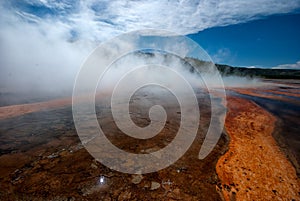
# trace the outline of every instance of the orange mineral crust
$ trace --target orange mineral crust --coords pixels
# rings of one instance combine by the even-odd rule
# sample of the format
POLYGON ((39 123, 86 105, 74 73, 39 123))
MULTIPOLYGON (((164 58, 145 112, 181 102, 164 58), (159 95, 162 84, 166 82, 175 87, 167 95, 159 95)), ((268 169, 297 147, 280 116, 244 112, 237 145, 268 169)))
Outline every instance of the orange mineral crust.
POLYGON ((49 110, 53 109, 67 106, 71 104, 71 100, 70 98, 66 98, 64 99, 51 100, 49 101, 41 102, 26 104, 15 105, 0 107, 0 120, 3 119, 10 118, 18 116, 23 115, 30 113, 37 112, 43 110, 49 110))
POLYGON ((216 187, 220 193, 224 200, 300 200, 300 183, 294 168, 281 151, 272 136, 275 124, 275 118, 270 114, 254 103, 248 100, 229 96, 227 105, 229 110, 226 118, 225 127, 230 139, 229 150, 218 161, 216 168, 221 184, 216 187))

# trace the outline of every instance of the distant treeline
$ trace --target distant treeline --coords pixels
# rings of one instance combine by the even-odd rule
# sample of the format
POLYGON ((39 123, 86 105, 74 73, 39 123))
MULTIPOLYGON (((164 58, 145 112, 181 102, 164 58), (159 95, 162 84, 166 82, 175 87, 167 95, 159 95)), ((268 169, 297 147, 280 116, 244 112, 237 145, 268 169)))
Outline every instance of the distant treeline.
MULTIPOLYGON (((286 69, 274 69, 256 68, 236 67, 228 66, 230 65, 215 64, 215 65, 223 77, 224 76, 231 76, 252 77, 256 77, 274 79, 300 79, 300 70, 286 69)), ((209 63, 208 62, 202 61, 192 58, 187 58, 185 59, 189 62, 201 72, 204 65, 209 63)))
MULTIPOLYGON (((284 69, 278 69, 256 68, 238 67, 234 67, 227 65, 219 64, 215 64, 216 67, 219 71, 222 76, 232 76, 251 77, 249 78, 255 77, 273 79, 300 79, 300 70, 284 69)), ((182 62, 182 64, 186 65, 189 69, 191 73, 194 73, 194 67, 196 68, 198 72, 203 73, 211 72, 212 69, 207 66, 212 65, 212 63, 207 61, 199 60, 194 58, 186 57, 182 62)), ((147 50, 143 50, 145 51, 140 51, 136 52, 137 55, 142 57, 147 58, 155 57, 155 52, 147 50)), ((172 58, 170 57, 172 56, 167 53, 158 52, 161 54, 163 54, 166 60, 172 58)), ((180 58, 179 57, 175 55, 171 55, 176 57, 180 58)))
POLYGON ((300 79, 300 70, 284 69, 269 69, 255 68, 235 67, 229 66, 227 65, 215 64, 217 68, 222 75, 223 76, 228 76, 233 75, 240 76, 257 77, 275 79, 300 79))

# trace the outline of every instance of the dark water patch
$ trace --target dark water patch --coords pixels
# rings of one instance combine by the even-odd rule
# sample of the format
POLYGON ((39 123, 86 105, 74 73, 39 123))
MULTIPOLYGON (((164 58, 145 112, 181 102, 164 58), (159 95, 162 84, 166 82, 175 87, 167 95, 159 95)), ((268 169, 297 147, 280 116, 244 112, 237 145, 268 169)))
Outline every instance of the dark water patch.
MULTIPOLYGON (((292 96, 286 94, 282 94, 271 92, 259 91, 255 91, 256 93, 275 96, 286 98, 291 99, 298 101, 299 101, 299 105, 300 103, 300 97, 292 96)), ((283 91, 286 92, 288 91, 283 91)))
POLYGON ((296 95, 300 94, 300 89, 296 88, 293 88, 289 89, 277 89, 277 91, 286 93, 286 92, 295 94, 296 95))
POLYGON ((73 121, 71 107, 67 107, 61 109, 45 111, 36 112, 12 118, 0 120, 0 148, 1 152, 0 155, 5 154, 11 151, 25 152, 45 144, 50 143, 54 140, 59 140, 65 137, 71 137, 78 138, 75 129, 73 121))
POLYGON ((278 87, 281 89, 293 89, 293 87, 278 87))

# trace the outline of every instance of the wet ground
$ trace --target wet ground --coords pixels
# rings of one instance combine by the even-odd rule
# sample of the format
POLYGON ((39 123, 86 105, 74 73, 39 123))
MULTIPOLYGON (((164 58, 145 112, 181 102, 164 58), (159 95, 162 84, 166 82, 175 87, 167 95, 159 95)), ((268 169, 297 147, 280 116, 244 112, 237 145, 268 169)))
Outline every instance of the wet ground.
MULTIPOLYGON (((200 103, 201 116, 198 134, 193 144, 186 154, 175 163, 169 167, 154 173, 139 175, 126 174, 111 170, 98 162, 88 153, 82 145, 76 133, 72 119, 72 113, 70 105, 58 104, 62 107, 58 109, 51 107, 43 111, 32 111, 24 109, 20 116, 10 112, 10 118, 3 118, 0 122, 0 148, 1 152, 0 161, 1 180, 0 200, 104 200, 221 200, 215 189, 218 180, 215 170, 215 165, 218 159, 226 150, 227 137, 223 135, 212 153, 204 160, 198 160, 198 154, 206 132, 210 118, 210 102, 206 93, 199 91, 197 96, 200 103)), ((149 153, 159 149, 170 143, 179 127, 180 113, 177 102, 165 95, 165 100, 159 103, 165 106, 168 116, 165 128, 156 136, 149 140, 137 140, 124 135, 116 126, 112 118, 109 108, 101 100, 97 101, 96 109, 99 122, 107 136, 113 144, 126 151, 134 153, 149 153)), ((158 101, 152 95, 143 93, 132 98, 130 106, 131 116, 134 122, 140 126, 145 126, 150 123, 147 114, 149 107, 158 101), (147 99, 149 104, 144 104, 147 99)))
MULTIPOLYGON (((72 118, 72 112, 69 100, 23 106, 11 106, 11 108, 0 108, 1 113, 0 117, 0 200, 221 200, 224 195, 218 188, 225 184, 221 175, 216 173, 216 165, 219 159, 228 149, 229 138, 224 133, 214 149, 204 160, 198 160, 198 154, 206 133, 210 118, 210 103, 206 93, 199 90, 197 91, 201 116, 198 134, 193 144, 186 154, 175 163, 169 167, 154 173, 130 175, 111 170, 98 162, 90 155, 82 145, 76 132, 72 118)), ((300 81, 278 81, 266 80, 270 85, 260 88, 237 89, 237 88, 228 89, 228 96, 241 98, 255 103, 261 108, 269 112, 274 116, 276 129, 272 133, 282 152, 285 153, 299 173, 299 125, 300 119, 299 112, 300 104, 299 97, 300 93, 299 86, 300 81)), ((109 108, 98 99, 96 109, 99 123, 107 134, 108 138, 117 146, 129 152, 135 153, 152 152, 165 146, 171 142, 178 127, 180 116, 177 102, 168 98, 162 102, 167 108, 168 117, 165 128, 154 138, 146 141, 133 139, 123 135, 113 122, 109 108)), ((149 104, 153 104, 153 96, 141 93, 131 99, 131 116, 137 125, 144 126, 150 123, 146 113, 149 105, 140 104, 149 99, 149 104)), ((236 107, 237 111, 244 106, 236 107)), ((276 199, 275 192, 272 199, 276 199)), ((249 195, 247 191, 245 195, 249 195)))

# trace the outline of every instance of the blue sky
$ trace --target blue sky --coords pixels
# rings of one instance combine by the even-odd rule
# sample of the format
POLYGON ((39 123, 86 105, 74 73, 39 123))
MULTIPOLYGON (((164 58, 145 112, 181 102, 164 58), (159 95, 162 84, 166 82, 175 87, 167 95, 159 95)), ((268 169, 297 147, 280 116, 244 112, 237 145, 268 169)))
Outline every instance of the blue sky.
POLYGON ((59 1, 53 0, 1 0, 0 5, 0 60, 2 80, 12 74, 26 75, 30 73, 30 79, 35 76, 37 80, 41 76, 36 70, 50 75, 56 72, 60 72, 57 79, 66 78, 62 75, 74 77, 80 65, 93 49, 99 44, 120 34, 141 29, 162 29, 191 37, 205 49, 216 63, 222 63, 236 66, 278 68, 287 68, 300 69, 300 43, 298 35, 300 35, 300 0, 191 0, 142 0, 136 1, 114 0, 63 0, 59 1))
POLYGON ((188 36, 199 43, 212 57, 215 62, 238 66, 274 67, 283 64, 293 64, 300 61, 300 14, 289 14, 287 15, 276 15, 265 17, 265 18, 235 25, 231 25, 224 27, 218 27, 210 28, 188 36))

